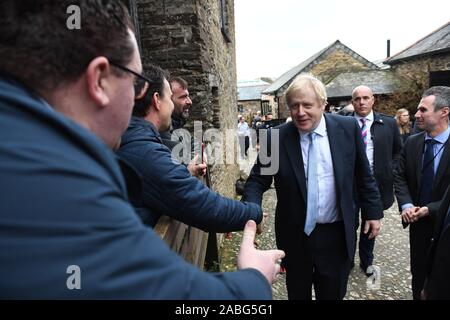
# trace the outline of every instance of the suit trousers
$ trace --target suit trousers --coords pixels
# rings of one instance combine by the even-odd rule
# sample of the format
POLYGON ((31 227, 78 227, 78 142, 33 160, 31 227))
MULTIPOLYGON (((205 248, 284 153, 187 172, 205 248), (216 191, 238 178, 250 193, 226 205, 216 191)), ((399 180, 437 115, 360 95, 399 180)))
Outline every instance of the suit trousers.
POLYGON ((431 244, 431 242, 433 227, 432 221, 429 216, 418 220, 418 221, 409 225, 410 231, 410 259, 412 278, 412 282, 413 300, 420 300, 420 294, 425 282, 428 251, 431 244))
POLYGON ((289 300, 312 300, 312 284, 314 288, 316 300, 341 300, 345 296, 347 288, 347 283, 350 270, 350 261, 347 251, 344 226, 342 221, 328 224, 317 224, 314 230, 308 238, 308 247, 304 251, 297 253, 302 256, 292 263, 286 266, 286 282, 289 300))
POLYGON ((364 228, 366 221, 362 219, 360 228, 359 247, 360 266, 366 271, 367 267, 373 264, 374 255, 373 252, 375 244, 375 238, 371 239, 368 238, 370 233, 364 234, 364 228))

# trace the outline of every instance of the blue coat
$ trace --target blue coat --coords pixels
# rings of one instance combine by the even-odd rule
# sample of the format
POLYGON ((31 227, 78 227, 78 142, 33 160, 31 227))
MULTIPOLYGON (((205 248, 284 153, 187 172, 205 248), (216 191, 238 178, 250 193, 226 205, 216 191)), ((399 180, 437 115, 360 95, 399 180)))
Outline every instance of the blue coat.
POLYGON ((144 212, 143 207, 149 209, 146 216, 141 215, 145 223, 153 226, 161 215, 167 215, 185 223, 208 232, 226 232, 242 230, 248 220, 253 220, 260 224, 262 217, 262 211, 258 204, 241 202, 224 197, 212 191, 190 174, 186 167, 172 160, 170 149, 163 144, 160 136, 154 125, 142 118, 132 117, 130 125, 126 132, 122 137, 122 143, 118 153, 120 157, 128 162, 141 174, 143 181, 143 191, 141 199, 133 199, 132 203, 140 212, 144 212))
POLYGON ((114 155, 106 145, 90 132, 55 111, 45 102, 5 75, 0 75, 0 183, 0 299, 11 298, 106 299, 271 299, 271 287, 259 271, 252 269, 216 274, 201 272, 170 250, 151 228, 144 226, 127 200, 125 183, 114 155), (66 270, 74 264, 80 268, 80 289, 68 289, 67 282, 72 283, 71 278, 75 273, 66 270))

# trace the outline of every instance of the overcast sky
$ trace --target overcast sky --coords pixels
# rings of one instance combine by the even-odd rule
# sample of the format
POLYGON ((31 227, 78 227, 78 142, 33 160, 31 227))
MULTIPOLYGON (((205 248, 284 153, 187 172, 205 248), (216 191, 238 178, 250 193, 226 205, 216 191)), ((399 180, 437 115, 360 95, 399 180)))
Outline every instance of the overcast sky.
POLYGON ((391 39, 391 55, 395 54, 450 21, 450 0, 412 0, 408 1, 388 0, 235 0, 237 71, 238 80, 249 80, 264 76, 276 78, 286 71, 295 66, 332 43, 338 40, 370 61, 386 58, 386 40, 391 39))

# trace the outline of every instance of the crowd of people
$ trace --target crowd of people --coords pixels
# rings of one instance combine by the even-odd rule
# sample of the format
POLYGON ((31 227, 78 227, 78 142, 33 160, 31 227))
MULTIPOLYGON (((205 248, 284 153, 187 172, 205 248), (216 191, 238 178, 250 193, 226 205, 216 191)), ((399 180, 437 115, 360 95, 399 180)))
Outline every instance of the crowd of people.
POLYGON ((276 279, 284 253, 280 250, 257 251, 254 246, 255 232, 263 216, 260 206, 225 198, 209 190, 192 177, 192 171, 202 175, 204 164, 192 164, 192 170, 167 158, 171 151, 163 143, 159 131, 170 130, 171 117, 175 105, 184 100, 186 105, 182 112, 185 116, 191 100, 180 84, 169 83, 169 75, 156 66, 143 72, 138 47, 129 14, 121 2, 112 0, 99 1, 83 0, 78 2, 83 16, 83 27, 75 32, 66 28, 65 21, 69 1, 9 1, 0 3, 0 131, 5 143, 0 144, 0 183, 2 192, 0 204, 0 298, 117 299, 271 299, 271 285, 276 279), (168 213, 206 230, 226 231, 244 229, 244 236, 238 258, 238 271, 222 273, 204 272, 186 262, 168 247, 151 228, 161 214, 168 213), (71 270, 79 271, 78 277, 70 274, 71 270))
POLYGON ((360 268, 368 276, 373 274, 375 240, 381 229, 383 211, 392 206, 396 197, 403 226, 409 229, 413 299, 450 299, 450 281, 446 274, 450 267, 450 164, 449 127, 450 87, 430 87, 423 93, 415 114, 417 133, 411 128, 408 110, 400 109, 395 118, 375 112, 376 99, 370 87, 362 85, 353 88, 351 106, 344 115, 326 113, 327 96, 324 84, 312 75, 298 75, 286 90, 285 96, 291 120, 274 128, 271 114, 257 114, 249 123, 241 116, 238 120, 237 132, 244 158, 251 142, 260 143, 258 134, 263 128, 280 139, 268 147, 271 154, 278 153, 279 169, 270 175, 263 170, 272 164, 257 160, 244 186, 242 202, 227 198, 209 189, 196 178, 205 174, 207 167, 202 153, 186 164, 172 160, 172 151, 182 140, 173 140, 173 133, 187 122, 192 104, 187 81, 151 64, 143 68, 133 26, 127 9, 117 0, 79 0, 83 15, 83 28, 75 32, 65 27, 66 8, 72 3, 64 1, 4 1, 0 5, 0 130, 3 142, 0 146, 0 298, 119 299, 272 299, 271 287, 284 267, 289 300, 311 300, 313 286, 317 300, 344 299, 349 273, 353 267, 359 229, 360 268), (206 273, 186 262, 163 242, 152 229, 163 214, 205 231, 224 232, 243 230, 244 235, 237 259, 237 272, 206 273), (261 204, 264 192, 274 183, 277 195, 275 222, 277 250, 256 250, 254 239, 264 220, 261 204), (80 272, 78 279, 71 276, 71 269, 80 272), (256 138, 251 137, 250 128, 256 129, 256 138))

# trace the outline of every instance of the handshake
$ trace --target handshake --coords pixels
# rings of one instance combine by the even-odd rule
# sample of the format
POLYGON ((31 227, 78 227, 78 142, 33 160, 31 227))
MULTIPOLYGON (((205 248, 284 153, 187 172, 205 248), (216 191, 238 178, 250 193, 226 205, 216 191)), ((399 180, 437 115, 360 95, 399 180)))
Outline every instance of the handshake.
POLYGON ((417 221, 421 218, 426 216, 429 215, 429 211, 428 207, 424 206, 425 207, 412 206, 414 207, 407 208, 402 211, 401 214, 402 221, 405 223, 413 223, 417 221))

